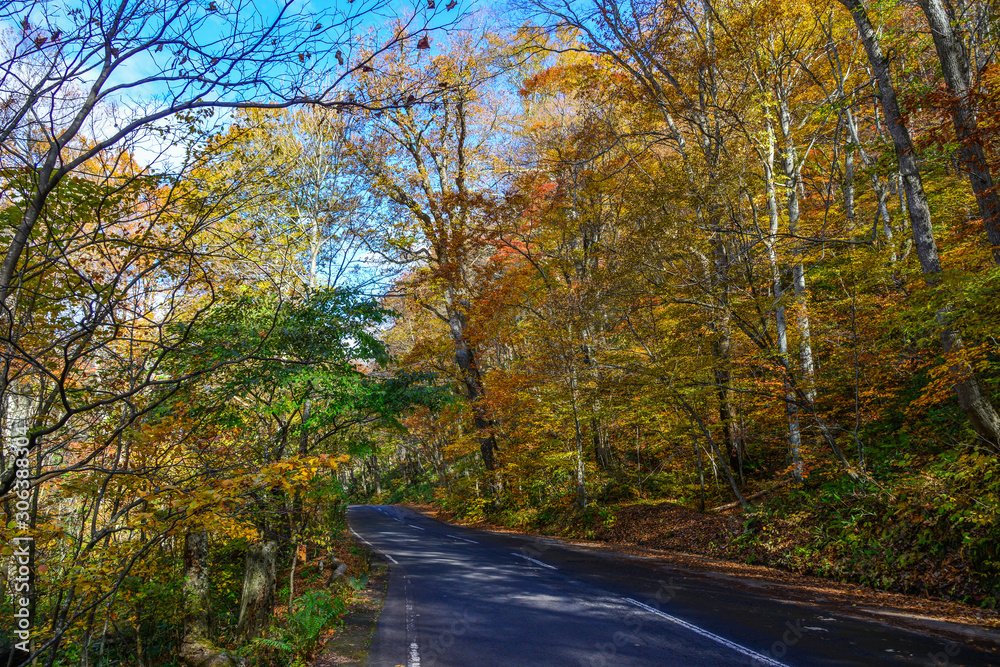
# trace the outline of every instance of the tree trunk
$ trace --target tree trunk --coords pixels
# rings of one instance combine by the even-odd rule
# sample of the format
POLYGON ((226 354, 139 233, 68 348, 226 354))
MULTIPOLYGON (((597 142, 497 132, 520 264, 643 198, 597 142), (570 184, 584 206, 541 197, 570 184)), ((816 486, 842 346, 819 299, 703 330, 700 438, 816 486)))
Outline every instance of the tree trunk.
POLYGON ((700 500, 699 501, 699 511, 705 512, 706 505, 704 477, 704 471, 701 448, 696 438, 692 438, 692 445, 695 451, 699 481, 700 500))
POLYGON ((733 406, 731 384, 732 376, 728 363, 718 363, 723 361, 729 362, 731 350, 731 335, 727 324, 713 347, 713 354, 716 358, 717 363, 713 371, 719 402, 719 416, 723 431, 723 442, 727 448, 731 468, 737 470, 742 483, 743 473, 744 450, 742 441, 739 437, 735 427, 736 421, 736 413, 733 406))
POLYGON ((277 541, 265 540, 250 546, 247 552, 237 632, 241 637, 248 638, 259 636, 266 629, 272 613, 275 602, 276 576, 278 549, 277 541))
POLYGON ((587 502, 585 482, 585 472, 583 439, 579 416, 577 397, 577 376, 575 366, 571 371, 571 385, 570 390, 572 415, 573 414, 576 451, 576 471, 577 501, 578 507, 582 510, 586 509, 587 502))
POLYGON ((292 547, 292 559, 289 572, 289 594, 287 606, 289 612, 292 608, 295 597, 295 578, 298 561, 299 552, 299 548, 297 544, 293 542, 292 547))
POLYGON ((926 274, 940 274, 941 266, 933 234, 929 207, 916 160, 916 153, 908 130, 904 122, 890 74, 888 59, 883 55, 878 37, 860 0, 839 0, 851 13, 859 32, 878 84, 880 101, 883 110, 884 122, 894 143, 915 246, 922 270, 926 274))
POLYGON ((917 0, 927 19, 948 90, 952 97, 952 117, 956 136, 959 141, 959 161, 968 174, 983 222, 987 239, 991 246, 995 263, 1000 264, 1000 197, 995 190, 992 176, 988 166, 982 145, 977 136, 977 123, 970 99, 971 87, 968 55, 953 30, 954 17, 941 0, 917 0))
MULTIPOLYGON (((775 248, 776 239, 779 229, 779 218, 773 164, 775 149, 773 132, 769 119, 767 123, 768 137, 768 153, 765 157, 764 164, 768 203, 769 233, 766 245, 768 251, 773 293, 778 354, 784 362, 785 367, 789 367, 786 314, 783 299, 783 289, 780 269, 775 248)), ((794 480, 800 483, 803 479, 803 466, 801 458, 801 436, 797 405, 794 400, 794 394, 785 378, 785 406, 788 424, 788 437, 789 451, 792 461, 791 473, 794 480)))
MULTIPOLYGON (((792 121, 783 90, 779 90, 777 108, 784 147, 782 163, 787 193, 788 234, 796 236, 800 219, 799 194, 800 174, 792 129, 792 121)), ((801 258, 802 250, 798 248, 795 252, 796 259, 792 269, 792 281, 795 298, 795 304, 793 310, 799 335, 800 364, 810 401, 814 399, 814 365, 811 344, 811 336, 803 264, 801 258)))
POLYGON ((492 420, 488 417, 483 404, 486 394, 481 374, 478 367, 475 353, 466 336, 466 319, 462 310, 465 300, 457 295, 454 287, 448 287, 448 307, 447 311, 449 328, 455 347, 455 360, 460 370, 467 397, 473 412, 473 420, 478 436, 483 463, 487 470, 492 471, 496 469, 496 460, 495 453, 497 446, 492 420))
MULTIPOLYGON (((846 147, 844 189, 845 210, 848 220, 854 223, 856 219, 854 180, 856 176, 855 153, 859 155, 864 166, 869 172, 877 203, 878 217, 872 229, 872 243, 877 239, 878 222, 881 221, 886 238, 892 251, 892 262, 896 264, 897 256, 892 242, 893 234, 887 202, 891 188, 883 183, 874 167, 874 161, 861 144, 851 107, 847 106, 839 115, 841 124, 846 128, 847 142, 850 146, 846 147)), ((841 65, 832 33, 828 33, 831 62, 836 79, 837 92, 840 98, 846 99, 844 70, 841 65)))
POLYGON ((804 275, 804 264, 798 260, 793 267, 792 275, 793 279, 793 287, 796 300, 795 308, 796 320, 799 331, 800 364, 806 384, 806 391, 810 401, 815 400, 815 370, 811 342, 811 333, 808 306, 806 299, 806 287, 804 275))
POLYGON ((855 204, 855 188, 854 184, 856 168, 855 170, 854 150, 849 148, 845 151, 844 166, 844 177, 843 192, 845 215, 848 221, 853 225, 856 219, 855 204))
POLYGON ((716 298, 719 308, 712 325, 718 335, 712 346, 714 361, 713 373, 719 405, 719 415, 723 431, 723 441, 732 468, 737 469, 742 483, 743 447, 735 428, 736 414, 732 401, 731 344, 730 307, 728 274, 729 268, 729 253, 726 242, 721 238, 721 226, 718 220, 718 215, 713 214, 713 223, 717 236, 713 243, 714 275, 713 279, 716 298))
MULTIPOLYGON (((981 439, 996 453, 1000 453, 1000 416, 989 401, 982 393, 975 375, 970 366, 965 361, 949 361, 949 371, 954 383, 954 389, 961 409, 968 418, 973 429, 981 439)), ((937 313, 937 321, 942 327, 942 344, 946 356, 959 353, 962 347, 962 341, 957 331, 951 325, 948 311, 943 309, 937 313)))
POLYGON ((183 585, 184 607, 183 639, 178 657, 186 667, 234 667, 239 663, 214 645, 209 638, 210 619, 210 589, 208 551, 208 533, 203 530, 189 531, 185 536, 185 546, 184 559, 185 572, 183 585))
MULTIPOLYGON (((936 284, 942 268, 933 234, 929 207, 916 161, 916 154, 910 135, 901 115, 895 90, 891 80, 888 60, 884 57, 874 29, 860 0, 839 0, 851 13, 858 28, 872 68, 877 78, 885 122, 893 140, 903 184, 915 247, 926 282, 936 284)), ((983 394, 971 369, 964 365, 951 368, 955 391, 960 406, 978 436, 995 447, 1000 448, 1000 421, 994 408, 983 394)), ((961 341, 945 308, 936 315, 936 322, 941 328, 941 342, 946 354, 960 349, 961 341)))
POLYGON ((381 475, 378 463, 377 452, 373 452, 370 458, 371 464, 370 470, 373 477, 373 482, 375 487, 376 495, 381 496, 382 492, 381 481, 381 475))
POLYGON ((706 424, 691 407, 681 394, 674 392, 678 402, 688 415, 693 424, 701 431, 705 439, 708 443, 717 463, 723 470, 734 494, 734 495, 743 508, 747 507, 746 501, 740 491, 738 485, 726 460, 720 451, 706 424))
POLYGON ((607 438, 601 420, 596 416, 591 418, 590 423, 595 457, 595 461, 600 469, 605 471, 611 469, 613 465, 613 461, 611 449, 607 443, 607 438))

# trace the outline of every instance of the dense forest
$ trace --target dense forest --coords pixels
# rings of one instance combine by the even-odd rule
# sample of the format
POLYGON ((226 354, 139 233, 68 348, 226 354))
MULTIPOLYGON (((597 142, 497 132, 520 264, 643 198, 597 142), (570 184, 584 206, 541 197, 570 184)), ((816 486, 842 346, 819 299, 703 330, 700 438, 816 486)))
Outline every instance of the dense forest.
POLYGON ((5 0, 0 7, 0 406, 3 434, 0 475, 6 595, 0 599, 0 647, 7 664, 82 665, 305 665, 365 578, 365 555, 345 526, 347 504, 408 502, 434 506, 456 519, 588 538, 629 539, 624 518, 669 507, 703 529, 724 514, 723 529, 675 548, 993 608, 1000 597, 1000 196, 993 179, 1000 165, 1000 10, 992 0, 696 0, 692 2, 515 0, 502 8, 426 0, 408 8, 376 0, 337 3, 113 0, 5 0))

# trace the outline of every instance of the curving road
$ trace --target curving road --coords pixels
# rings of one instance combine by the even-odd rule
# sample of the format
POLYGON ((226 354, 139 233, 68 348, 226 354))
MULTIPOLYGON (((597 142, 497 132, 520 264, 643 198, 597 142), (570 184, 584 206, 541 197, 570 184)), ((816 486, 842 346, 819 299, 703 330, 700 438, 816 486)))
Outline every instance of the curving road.
POLYGON ((671 574, 669 568, 654 567, 604 554, 584 553, 536 538, 478 531, 450 525, 396 506, 352 506, 347 513, 352 532, 391 563, 389 588, 369 658, 371 667, 467 667, 510 666, 663 667, 675 665, 955 665, 1000 665, 1000 656, 966 645, 766 597, 717 582, 671 574))

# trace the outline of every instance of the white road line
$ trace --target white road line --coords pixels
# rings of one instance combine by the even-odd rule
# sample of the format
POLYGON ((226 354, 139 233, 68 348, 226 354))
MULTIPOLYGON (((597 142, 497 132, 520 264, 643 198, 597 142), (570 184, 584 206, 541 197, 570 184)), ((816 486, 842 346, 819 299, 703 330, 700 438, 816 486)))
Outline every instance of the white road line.
POLYGON ((470 543, 475 544, 479 544, 476 541, 456 536, 448 534, 447 537, 448 537, 452 539, 459 540, 470 543))
POLYGON ((374 551, 381 554, 387 559, 394 564, 398 564, 398 562, 390 555, 386 553, 382 553, 373 545, 357 533, 353 528, 349 528, 352 534, 368 546, 374 551))
POLYGON ((426 529, 418 526, 408 524, 409 526, 410 527, 418 530, 425 531, 426 531, 426 529))
POLYGON ((550 569, 557 570, 556 567, 521 554, 515 553, 511 553, 511 555, 530 561, 536 564, 550 569))
POLYGON ((730 648, 735 651, 754 660, 759 663, 773 667, 788 667, 784 664, 770 657, 752 650, 685 621, 630 598, 622 598, 632 604, 705 637, 730 648))
POLYGON ((373 545, 364 538, 357 533, 353 528, 350 528, 351 533, 358 539, 371 548, 375 549, 373 545))
POLYGON ((420 667, 420 661, 419 648, 417 638, 411 582, 407 576, 404 583, 406 616, 405 621, 407 637, 409 641, 409 645, 407 667, 420 667))

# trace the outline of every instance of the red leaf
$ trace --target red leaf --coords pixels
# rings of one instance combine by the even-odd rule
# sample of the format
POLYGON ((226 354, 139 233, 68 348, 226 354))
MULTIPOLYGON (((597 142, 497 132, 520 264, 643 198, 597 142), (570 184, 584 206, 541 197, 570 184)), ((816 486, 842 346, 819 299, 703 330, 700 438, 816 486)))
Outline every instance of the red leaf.
POLYGON ((305 59, 305 55, 301 53, 297 55, 301 63, 304 63, 305 59))
POLYGON ((457 4, 457 0, 452 0, 447 6, 446 4, 446 9, 450 10, 454 8, 457 4))
POLYGON ((429 49, 429 39, 426 35, 420 39, 417 44, 417 49, 429 49))
POLYGON ((436 4, 435 1, 436 0, 428 0, 428 9, 435 9, 436 4))
POLYGON ((336 58, 339 64, 342 65, 344 64, 344 61, 343 57, 342 52, 338 50, 335 55, 336 58))

